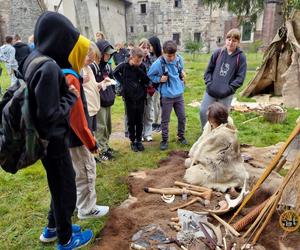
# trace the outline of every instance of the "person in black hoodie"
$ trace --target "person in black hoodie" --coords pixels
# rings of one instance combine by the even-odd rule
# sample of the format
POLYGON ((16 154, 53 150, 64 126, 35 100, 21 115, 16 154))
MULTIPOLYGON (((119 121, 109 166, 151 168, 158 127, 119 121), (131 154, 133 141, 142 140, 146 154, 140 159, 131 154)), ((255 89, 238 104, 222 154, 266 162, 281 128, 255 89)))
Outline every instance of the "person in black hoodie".
POLYGON ((14 37, 14 44, 13 46, 15 49, 16 50, 15 57, 18 63, 18 64, 20 68, 25 58, 29 55, 31 51, 29 46, 21 41, 21 37, 17 34, 15 34, 14 37))
MULTIPOLYGON (((158 132, 162 131, 161 130, 161 108, 160 95, 159 91, 155 91, 154 95, 153 96, 153 116, 152 130, 158 132)), ((151 46, 150 47, 150 51, 152 59, 152 61, 154 61, 159 58, 162 54, 162 49, 160 41, 158 37, 154 36, 153 36, 148 39, 151 46)))
MULTIPOLYGON (((114 103, 115 99, 115 90, 114 85, 109 85, 104 91, 104 88, 101 88, 100 93, 100 101, 101 107, 99 112, 97 116, 99 124, 99 130, 97 127, 97 132, 96 134, 97 140, 100 146, 101 152, 101 160, 110 160, 113 158, 112 151, 108 144, 112 129, 111 120, 111 107, 114 103)), ((109 63, 108 63, 112 56, 116 52, 112 46, 109 42, 105 40, 100 40, 96 44, 99 49, 101 53, 101 59, 99 65, 99 69, 98 69, 92 65, 91 66, 97 82, 101 82, 105 79, 109 80, 114 78, 112 69, 109 63)))
POLYGON ((68 147, 68 139, 70 130, 69 119, 70 109, 77 99, 79 94, 77 90, 73 87, 69 87, 66 83, 62 68, 78 68, 75 57, 81 52, 77 42, 80 41, 80 35, 78 31, 67 18, 60 14, 46 11, 38 19, 36 23, 34 33, 36 49, 28 56, 23 65, 22 72, 28 85, 29 99, 29 109, 35 126, 41 138, 48 141, 46 152, 46 156, 42 159, 42 162, 47 174, 48 185, 51 193, 51 199, 50 210, 48 214, 48 225, 44 229, 40 237, 43 242, 48 242, 55 241, 58 237, 58 242, 57 249, 74 249, 86 244, 92 239, 93 235, 91 230, 81 231, 80 226, 71 224, 71 217, 74 211, 76 202, 76 194, 75 175, 68 147), (47 58, 49 59, 35 66, 35 71, 27 77, 26 72, 33 60, 37 61, 37 59, 47 58))
POLYGON ((213 53, 210 59, 209 64, 204 75, 204 78, 206 86, 206 90, 200 109, 200 117, 202 128, 204 127, 207 121, 207 112, 208 108, 212 103, 216 102, 220 102, 226 106, 229 110, 235 91, 243 84, 245 78, 247 67, 246 58, 243 52, 239 47, 240 37, 240 32, 236 29, 232 29, 227 33, 226 38, 225 47, 217 50, 213 53))
POLYGON ((116 51, 116 53, 114 53, 113 58, 115 65, 118 65, 123 62, 129 57, 129 53, 127 49, 124 48, 124 44, 121 42, 120 42, 115 45, 116 51))
POLYGON ((150 82, 149 78, 148 78, 145 65, 142 62, 144 55, 143 49, 138 48, 133 48, 130 53, 130 57, 128 61, 123 63, 119 64, 114 71, 114 75, 116 79, 121 85, 121 95, 123 96, 126 108, 127 113, 128 123, 129 139, 131 140, 131 149, 135 152, 144 150, 144 147, 141 141, 142 139, 143 124, 144 106, 145 101, 147 92, 146 93, 146 89, 150 82))

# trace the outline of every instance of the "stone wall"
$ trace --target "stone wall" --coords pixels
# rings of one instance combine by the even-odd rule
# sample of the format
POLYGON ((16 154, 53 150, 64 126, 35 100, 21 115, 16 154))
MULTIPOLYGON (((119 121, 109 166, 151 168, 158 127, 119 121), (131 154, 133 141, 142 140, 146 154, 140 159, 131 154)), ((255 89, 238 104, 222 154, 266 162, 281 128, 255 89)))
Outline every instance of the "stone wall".
POLYGON ((8 14, 9 12, 8 23, 8 28, 7 32, 10 34, 19 34, 24 42, 27 42, 28 37, 33 34, 34 29, 36 21, 39 15, 43 12, 38 5, 36 0, 9 0, 10 4, 8 14))
POLYGON ((195 0, 184 0, 181 7, 174 7, 174 0, 158 1, 157 0, 147 1, 133 0, 130 8, 128 8, 126 17, 127 21, 127 28, 128 40, 138 40, 142 37, 148 37, 152 35, 156 35, 163 41, 173 39, 174 34, 179 35, 179 48, 183 49, 186 41, 190 40, 194 40, 195 33, 200 33, 201 39, 208 50, 216 48, 221 36, 223 41, 224 33, 225 21, 231 18, 231 14, 222 9, 212 10, 201 3, 201 1, 195 0), (146 13, 141 13, 141 4, 146 4, 146 13), (144 29, 146 25, 147 30, 144 29))

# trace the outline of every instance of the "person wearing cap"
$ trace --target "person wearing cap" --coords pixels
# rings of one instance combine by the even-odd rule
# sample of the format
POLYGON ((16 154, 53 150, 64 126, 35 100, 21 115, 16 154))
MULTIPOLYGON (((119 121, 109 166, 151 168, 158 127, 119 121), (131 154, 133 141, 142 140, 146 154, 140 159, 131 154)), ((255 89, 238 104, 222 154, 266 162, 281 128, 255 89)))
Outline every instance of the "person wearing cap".
MULTIPOLYGON (((113 157, 113 153, 112 149, 108 145, 110 135, 112 130, 111 119, 111 107, 114 103, 115 99, 115 89, 114 85, 109 85, 104 91, 103 87, 100 91, 100 103, 101 107, 98 114, 98 118, 99 130, 97 127, 97 132, 96 134, 97 140, 100 146, 101 152, 101 160, 111 160, 113 157)), ((98 83, 105 79, 109 80, 110 79, 114 79, 112 72, 113 72, 111 66, 108 62, 116 51, 115 51, 113 47, 109 42, 105 40, 101 40, 96 43, 101 53, 101 59, 99 65, 99 70, 96 71, 93 67, 92 69, 98 83)))

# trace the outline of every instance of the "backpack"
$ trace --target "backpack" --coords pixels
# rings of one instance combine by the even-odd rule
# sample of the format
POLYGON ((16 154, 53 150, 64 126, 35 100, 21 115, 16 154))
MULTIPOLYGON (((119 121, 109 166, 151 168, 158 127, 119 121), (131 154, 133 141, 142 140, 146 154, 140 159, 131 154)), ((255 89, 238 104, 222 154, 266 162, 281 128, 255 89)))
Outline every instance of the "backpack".
MULTIPOLYGON (((159 59, 161 63, 163 75, 168 75, 168 69, 166 65, 167 63, 164 57, 162 56, 160 56, 159 59)), ((175 65, 178 71, 178 74, 181 80, 183 68, 181 66, 179 62, 178 56, 176 54, 176 65, 175 65)))
MULTIPOLYGON (((19 78, 18 81, 6 91, 0 103, 1 127, 0 130, 0 166, 7 172, 14 174, 20 169, 30 166, 45 155, 48 142, 40 138, 35 128, 29 109, 29 90, 26 82, 19 78)), ((36 57, 30 62, 26 68, 26 74, 24 79, 30 79, 37 68, 46 61, 53 60, 48 57, 44 56, 36 57)))
MULTIPOLYGON (((108 86, 104 92, 101 88, 100 93, 100 97, 101 107, 109 107, 113 105, 115 100, 115 91, 113 86, 108 86)), ((95 72, 95 78, 97 82, 102 81, 99 79, 102 79, 102 73, 99 66, 95 62, 88 66, 90 66, 93 72, 95 72)), ((108 64, 106 64, 105 69, 108 75, 110 74, 111 70, 110 65, 108 64)))

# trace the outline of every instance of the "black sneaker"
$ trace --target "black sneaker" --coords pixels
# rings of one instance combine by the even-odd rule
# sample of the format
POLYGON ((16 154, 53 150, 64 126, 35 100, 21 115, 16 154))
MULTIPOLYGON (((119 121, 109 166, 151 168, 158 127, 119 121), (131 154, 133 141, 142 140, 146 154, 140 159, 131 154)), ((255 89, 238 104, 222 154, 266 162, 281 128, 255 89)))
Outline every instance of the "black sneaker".
POLYGON ((138 152, 139 151, 137 145, 137 143, 136 142, 132 142, 131 145, 131 150, 135 152, 138 152))
POLYGON ((158 124, 155 131, 157 132, 161 132, 161 124, 158 124))
POLYGON ((99 158, 103 161, 112 160, 113 158, 112 154, 108 151, 106 151, 101 154, 101 158, 99 158))
POLYGON ((178 140, 178 142, 182 144, 183 145, 188 145, 188 141, 183 137, 179 137, 178 140))
POLYGON ((140 151, 144 151, 145 148, 144 147, 142 143, 143 142, 136 142, 136 146, 139 152, 140 151))
POLYGON ((161 141, 160 146, 160 150, 166 150, 168 147, 168 142, 166 140, 162 140, 164 141, 161 141))

